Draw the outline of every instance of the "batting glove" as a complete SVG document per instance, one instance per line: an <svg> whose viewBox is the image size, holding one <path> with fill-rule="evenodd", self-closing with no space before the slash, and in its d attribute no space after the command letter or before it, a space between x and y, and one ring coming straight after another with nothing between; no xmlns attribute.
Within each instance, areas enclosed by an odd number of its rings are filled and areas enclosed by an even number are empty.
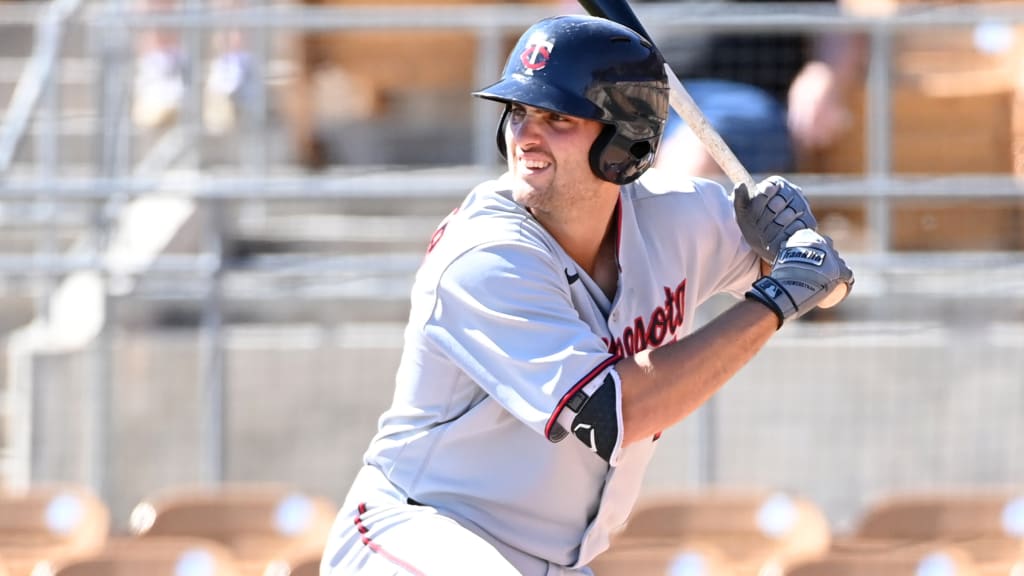
<svg viewBox="0 0 1024 576"><path fill-rule="evenodd" d="M769 263L774 263L781 247L792 234L798 230L807 228L816 230L817 222L801 189L780 176L771 176L757 184L757 189L753 195L749 193L746 185L742 183L736 185L733 192L733 202L737 222L744 238L758 256Z"/></svg>
<svg viewBox="0 0 1024 576"><path fill-rule="evenodd" d="M778 316L780 328L786 320L798 318L814 308L841 283L847 284L847 296L854 283L853 273L833 247L830 239L810 229L797 230L785 243L780 251L770 274L754 282L746 297L763 303Z"/></svg>

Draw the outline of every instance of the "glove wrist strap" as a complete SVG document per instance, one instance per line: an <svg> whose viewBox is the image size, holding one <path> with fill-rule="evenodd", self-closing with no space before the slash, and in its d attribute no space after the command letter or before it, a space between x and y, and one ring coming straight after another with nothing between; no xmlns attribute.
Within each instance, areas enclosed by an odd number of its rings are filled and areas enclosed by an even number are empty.
<svg viewBox="0 0 1024 576"><path fill-rule="evenodd" d="M785 320L794 315L798 309L796 304L787 290L776 280L770 276L763 276L754 282L750 290L746 292L745 297L760 302L776 314L778 321L778 328L781 328Z"/></svg>

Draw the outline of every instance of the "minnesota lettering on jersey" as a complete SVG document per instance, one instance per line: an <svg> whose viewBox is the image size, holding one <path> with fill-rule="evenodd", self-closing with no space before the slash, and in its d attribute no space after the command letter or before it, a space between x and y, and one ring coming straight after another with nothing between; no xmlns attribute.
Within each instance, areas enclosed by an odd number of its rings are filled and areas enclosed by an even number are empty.
<svg viewBox="0 0 1024 576"><path fill-rule="evenodd" d="M631 356L649 347L657 348L663 344L666 338L682 325L684 319L686 283L685 278L674 290L668 286L664 287L665 298L664 303L653 310L647 320L639 316L635 318L632 326L627 326L620 337L611 342L604 339L610 353L625 356Z"/></svg>

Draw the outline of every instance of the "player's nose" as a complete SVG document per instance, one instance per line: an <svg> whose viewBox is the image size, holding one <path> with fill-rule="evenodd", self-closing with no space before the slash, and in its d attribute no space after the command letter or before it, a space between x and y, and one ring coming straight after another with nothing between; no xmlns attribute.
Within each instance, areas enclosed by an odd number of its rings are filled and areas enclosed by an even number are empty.
<svg viewBox="0 0 1024 576"><path fill-rule="evenodd" d="M527 114L520 122L510 123L511 138L516 147L527 148L541 141L542 135L541 127L542 123L542 119L534 115Z"/></svg>

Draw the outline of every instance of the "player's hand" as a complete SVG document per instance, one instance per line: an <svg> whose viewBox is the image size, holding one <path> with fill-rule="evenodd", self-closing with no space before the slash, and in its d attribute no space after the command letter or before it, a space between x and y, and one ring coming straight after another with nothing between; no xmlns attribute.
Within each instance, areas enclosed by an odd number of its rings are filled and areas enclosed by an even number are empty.
<svg viewBox="0 0 1024 576"><path fill-rule="evenodd" d="M846 283L848 294L854 283L853 273L833 247L830 239L810 229L803 229L795 232L783 245L770 274L755 281L746 297L760 301L774 311L779 319L779 327L787 320L798 318L814 308L841 283Z"/></svg>
<svg viewBox="0 0 1024 576"><path fill-rule="evenodd" d="M819 61L812 61L806 64L794 79L788 92L787 122L790 133L799 146L806 149L820 149L836 141L852 127L853 123L852 115L845 101L840 75L834 67Z"/></svg>
<svg viewBox="0 0 1024 576"><path fill-rule="evenodd" d="M781 247L792 234L798 230L807 228L816 230L817 222L801 189L781 176L772 176L757 183L757 190L752 194L748 193L747 186L740 182L733 191L733 201L737 222L744 238L758 256L768 263L774 263Z"/></svg>

